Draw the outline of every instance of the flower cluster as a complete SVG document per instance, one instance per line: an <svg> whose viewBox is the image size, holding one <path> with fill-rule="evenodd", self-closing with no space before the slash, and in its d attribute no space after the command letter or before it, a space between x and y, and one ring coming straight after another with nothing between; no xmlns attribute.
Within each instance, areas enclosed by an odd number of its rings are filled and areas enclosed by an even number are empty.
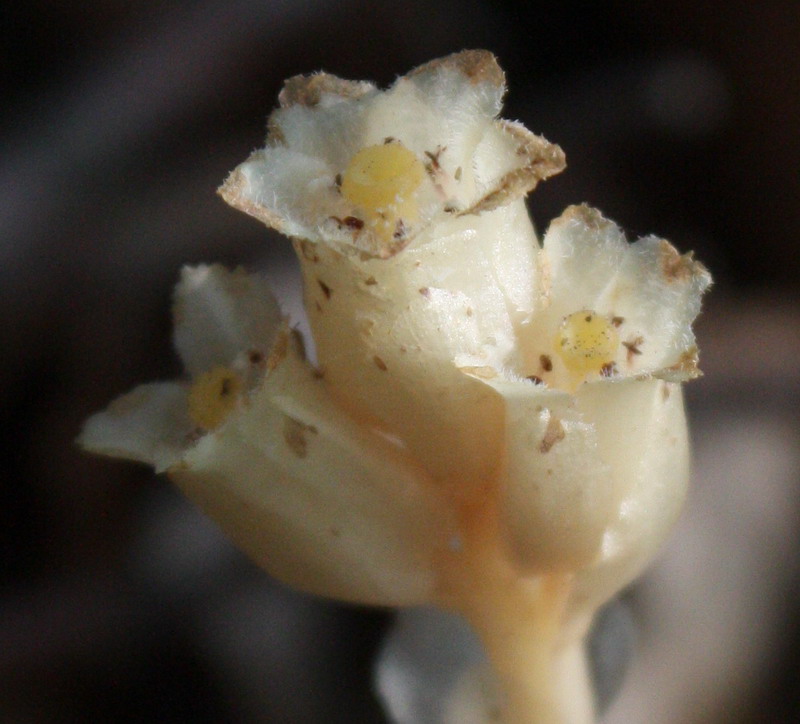
<svg viewBox="0 0 800 724"><path fill-rule="evenodd" d="M384 605L431 603L463 613L482 635L501 680L508 663L492 627L515 627L504 610L519 603L541 639L541 622L557 610L560 630L584 631L593 611L641 570L678 515L688 476L688 447L680 383L699 375L692 324L711 279L703 266L656 236L629 243L617 226L586 206L569 207L538 242L523 199L539 182L565 167L562 150L517 124L497 119L505 89L503 73L487 51L467 51L421 66L385 90L323 74L290 78L270 119L267 144L233 172L219 191L226 201L292 238L303 272L306 305L317 351L316 363L308 361L260 276L214 267L185 268L174 299L175 344L188 372L184 380L141 386L89 421L80 440L92 451L147 462L168 475L270 573L301 590L342 599ZM507 693L506 719L523 721L526 698Z"/></svg>

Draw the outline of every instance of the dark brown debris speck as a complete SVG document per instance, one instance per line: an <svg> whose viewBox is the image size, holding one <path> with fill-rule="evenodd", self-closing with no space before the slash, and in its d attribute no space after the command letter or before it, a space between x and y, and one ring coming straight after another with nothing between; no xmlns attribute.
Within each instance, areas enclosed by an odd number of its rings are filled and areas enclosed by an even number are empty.
<svg viewBox="0 0 800 724"><path fill-rule="evenodd" d="M288 416L284 416L283 436L284 440L291 451L299 458L306 458L308 451L308 434L317 434L318 430L315 426L306 424Z"/></svg>
<svg viewBox="0 0 800 724"><path fill-rule="evenodd" d="M602 377L610 377L615 376L618 372L617 367L615 362L611 361L612 362L605 363L600 369L600 373Z"/></svg>
<svg viewBox="0 0 800 724"><path fill-rule="evenodd" d="M640 347L644 342L644 338L641 335L631 340L621 342L627 350L627 361L629 365L633 362L633 357L642 354Z"/></svg>
<svg viewBox="0 0 800 724"><path fill-rule="evenodd" d="M551 415L543 438L539 445L539 451L544 454L548 453L554 445L565 438L565 431L560 419Z"/></svg>

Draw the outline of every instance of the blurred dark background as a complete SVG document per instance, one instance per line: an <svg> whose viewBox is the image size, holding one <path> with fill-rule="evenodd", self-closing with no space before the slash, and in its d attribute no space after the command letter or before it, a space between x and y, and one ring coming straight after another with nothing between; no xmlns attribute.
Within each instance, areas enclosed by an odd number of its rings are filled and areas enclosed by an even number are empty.
<svg viewBox="0 0 800 724"><path fill-rule="evenodd" d="M248 0L177 2L105 0L54 3L31 0L0 7L0 70L5 94L0 113L0 417L5 432L0 537L0 720L11 722L382 722L371 687L371 666L390 614L323 603L287 591L253 568L200 516L145 468L86 457L72 444L85 417L137 383L180 373L170 346L169 295L182 263L218 261L268 269L290 312L297 310L298 287L287 243L216 198L215 189L231 169L264 141L265 121L285 77L318 69L386 84L418 63L467 47L485 47L497 53L510 81L505 117L519 119L566 150L569 169L534 192L529 206L540 230L569 203L589 201L636 236L655 231L710 266L717 281L698 329L706 377L687 390L697 443L696 479L686 514L668 551L645 581L626 595L640 633L635 664L608 722L792 722L800 720L798 423L800 166L800 4L793 0L733 4L709 0L525 3L508 0L371 3L358 0Z"/></svg>

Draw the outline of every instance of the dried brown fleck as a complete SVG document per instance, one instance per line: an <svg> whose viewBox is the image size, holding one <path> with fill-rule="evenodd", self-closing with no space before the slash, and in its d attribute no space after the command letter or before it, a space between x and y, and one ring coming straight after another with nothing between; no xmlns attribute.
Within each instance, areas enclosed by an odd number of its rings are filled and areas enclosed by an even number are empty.
<svg viewBox="0 0 800 724"><path fill-rule="evenodd" d="M423 287L418 290L421 295L426 298L430 298L430 289L427 287Z"/></svg>
<svg viewBox="0 0 800 724"><path fill-rule="evenodd" d="M695 378L703 375L698 366L699 361L698 356L698 350L696 346L692 346L681 354L679 361L675 364L667 368L668 371L677 373L688 378Z"/></svg>
<svg viewBox="0 0 800 724"><path fill-rule="evenodd" d="M617 316L613 316L611 320L611 323L614 327L619 328L624 322L625 321L623 317Z"/></svg>
<svg viewBox="0 0 800 724"><path fill-rule="evenodd" d="M369 276L365 281L364 279L364 284L368 286L377 285L378 282L374 276Z"/></svg>
<svg viewBox="0 0 800 724"><path fill-rule="evenodd" d="M501 120L495 122L501 130L525 148L524 156L520 156L522 165L510 171L496 181L474 205L461 212L461 215L481 213L501 206L532 191L539 182L563 170L566 164L564 153L560 147L547 141L543 138L536 136L518 123Z"/></svg>
<svg viewBox="0 0 800 724"><path fill-rule="evenodd" d="M406 226L403 219L398 219L396 223L395 228L393 235L393 239L399 240L405 238L407 231Z"/></svg>
<svg viewBox="0 0 800 724"><path fill-rule="evenodd" d="M388 136L384 138L384 144L390 144L395 142L396 140L393 136Z"/></svg>
<svg viewBox="0 0 800 724"><path fill-rule="evenodd" d="M336 188L339 189L341 188L343 180L342 174L338 172L335 176L334 181Z"/></svg>
<svg viewBox="0 0 800 724"><path fill-rule="evenodd" d="M671 394L671 385L666 382L662 382L662 397L663 401L667 401Z"/></svg>
<svg viewBox="0 0 800 724"><path fill-rule="evenodd" d="M547 372L551 372L553 368L552 360L550 356L545 354L541 354L539 358L540 364L543 371Z"/></svg>
<svg viewBox="0 0 800 724"><path fill-rule="evenodd" d="M364 222L362 219L352 216L346 216L342 221L343 225L350 229L358 231L364 227Z"/></svg>
<svg viewBox="0 0 800 724"><path fill-rule="evenodd" d="M309 241L305 239L295 242L295 249L299 251L302 257L307 260L315 263L319 262L319 257L315 250L315 245Z"/></svg>
<svg viewBox="0 0 800 724"><path fill-rule="evenodd" d="M426 165L426 169L429 174L433 176L441 170L440 159L441 155L447 148L439 145L434 152L428 151L424 151L425 156L430 160Z"/></svg>
<svg viewBox="0 0 800 724"><path fill-rule="evenodd" d="M471 307L467 307L465 311L466 316L468 317L472 317L474 312L473 313L473 309Z"/></svg>
<svg viewBox="0 0 800 724"><path fill-rule="evenodd" d="M318 430L314 425L308 425L288 416L284 416L283 435L286 444L295 455L300 458L306 458L308 450L308 434L317 434Z"/></svg>
<svg viewBox="0 0 800 724"><path fill-rule="evenodd" d="M268 118L267 127L267 139L270 144L285 146L287 145L286 138L283 129L279 126L276 118L272 115Z"/></svg>
<svg viewBox="0 0 800 724"><path fill-rule="evenodd" d="M324 282L320 279L316 279L326 299L330 299L332 295L332 289Z"/></svg>
<svg viewBox="0 0 800 724"><path fill-rule="evenodd" d="M266 362L267 369L271 371L286 357L288 351L289 339L289 335L285 331L281 331L276 338L275 342L270 352Z"/></svg>
<svg viewBox="0 0 800 724"><path fill-rule="evenodd" d="M286 80L283 88L279 95L279 103L283 108L295 105L300 105L311 107L318 105L322 99L324 95L336 95L346 99L355 99L374 89L374 85L368 82L347 80L325 73L316 73L309 75L297 75Z"/></svg>
<svg viewBox="0 0 800 724"><path fill-rule="evenodd" d="M614 376L618 374L618 370L617 366L615 362L611 361L604 364L600 369L600 373L602 377L610 377Z"/></svg>
<svg viewBox="0 0 800 724"><path fill-rule="evenodd" d="M584 203L569 206L558 219L554 220L554 224L560 224L575 221L592 230L599 231L615 226L615 223L606 218L596 209Z"/></svg>
<svg viewBox="0 0 800 724"><path fill-rule="evenodd" d="M633 361L633 357L642 354L640 347L644 343L644 339L641 335L634 338L634 339L622 342L623 346L627 349L627 361L628 365L631 365Z"/></svg>
<svg viewBox="0 0 800 724"><path fill-rule="evenodd" d="M248 360L251 364L256 365L261 365L264 361L264 356L261 350L253 349L248 352Z"/></svg>
<svg viewBox="0 0 800 724"><path fill-rule="evenodd" d="M493 54L485 50L466 50L438 59L429 62L416 68L409 73L408 77L423 73L429 73L442 68L455 68L468 78L472 84L487 82L497 86L505 86L505 81L503 72Z"/></svg>
<svg viewBox="0 0 800 724"><path fill-rule="evenodd" d="M691 252L682 256L667 240L661 240L660 249L662 272L664 276L669 282L680 281L686 281L692 277L694 263Z"/></svg>
<svg viewBox="0 0 800 724"><path fill-rule="evenodd" d="M539 451L544 454L548 453L554 445L565 438L565 431L560 419L551 414L544 436L539 445Z"/></svg>
<svg viewBox="0 0 800 724"><path fill-rule="evenodd" d="M458 166L455 171L454 174L454 178L457 182L461 180L462 174L462 167Z"/></svg>
<svg viewBox="0 0 800 724"><path fill-rule="evenodd" d="M382 358L376 355L372 358L375 364L381 371L387 371L388 367Z"/></svg>
<svg viewBox="0 0 800 724"><path fill-rule="evenodd" d="M365 224L363 220L354 216L349 216L342 218L335 216L328 217L337 223L339 229L346 229L354 232L357 234L362 230Z"/></svg>

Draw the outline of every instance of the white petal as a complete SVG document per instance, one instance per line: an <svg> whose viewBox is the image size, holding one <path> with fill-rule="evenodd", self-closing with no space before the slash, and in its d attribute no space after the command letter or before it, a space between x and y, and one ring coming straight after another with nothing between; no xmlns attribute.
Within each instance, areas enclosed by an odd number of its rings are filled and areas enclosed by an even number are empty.
<svg viewBox="0 0 800 724"><path fill-rule="evenodd" d="M231 366L239 355L255 351L266 356L272 346L282 321L280 310L264 278L240 269L230 271L219 265L183 268L180 281L176 288L174 306L174 344L190 375L195 376L209 370L218 365Z"/></svg>
<svg viewBox="0 0 800 724"><path fill-rule="evenodd" d="M710 284L710 277L702 265L692 260L691 255L680 256L668 242L651 236L629 244L618 227L587 206L571 207L552 223L544 239L543 263L549 273L550 285L547 308L531 325L526 342L528 359L535 359L552 343L562 319L579 310L590 310L616 320L621 343L614 361L619 372L625 375L656 375L677 381L697 376L695 344L691 324L700 310L700 297ZM562 381L566 376L558 357L554 354L555 378Z"/></svg>
<svg viewBox="0 0 800 724"><path fill-rule="evenodd" d="M469 208L466 213L480 213L497 207L524 196L535 188L540 181L561 172L565 167L565 157L561 148L532 133L519 123L507 121L497 121L488 127L473 155L473 164L475 171L476 192L468 203Z"/></svg>
<svg viewBox="0 0 800 724"><path fill-rule="evenodd" d="M620 304L621 315L626 319L620 331L627 328L629 336L640 335L645 339L639 346L641 354L637 356L638 368L674 381L682 381L697 376L697 350L692 325L700 311L702 295L710 285L711 277L702 265L692 260L691 255L682 256L665 240L650 235L632 244L622 274L638 283L637 294Z"/></svg>
<svg viewBox="0 0 800 724"><path fill-rule="evenodd" d="M319 241L329 219L346 217L350 211L336 188L335 177L341 166L330 163L318 156L307 155L283 146L274 146L255 152L231 174L221 192L228 202L286 235Z"/></svg>
<svg viewBox="0 0 800 724"><path fill-rule="evenodd" d="M584 205L570 207L558 218L551 223L543 241L544 253L548 261L551 278L551 305L571 305L567 309L592 308L591 304L603 297L609 286L615 282L628 247L624 234L617 225L606 219L598 212Z"/></svg>
<svg viewBox="0 0 800 724"><path fill-rule="evenodd" d="M117 399L105 411L93 415L86 423L78 441L81 446L94 453L152 464L158 472L163 472L180 460L193 427L187 415L187 389L176 383L152 383L137 387L131 392Z"/></svg>
<svg viewBox="0 0 800 724"><path fill-rule="evenodd" d="M365 603L392 605L423 603L431 597L434 585L433 560L435 551L446 544L450 528L445 509L426 477L389 441L348 419L330 400L323 383L291 348L287 357L270 373L243 411L234 415L217 432L204 437L170 473L176 483L264 568L288 584L311 593Z"/></svg>
<svg viewBox="0 0 800 724"><path fill-rule="evenodd" d="M371 83L347 81L325 74L315 74L310 76L298 76L288 80L281 96L281 107L270 116L267 150L281 146L303 155L319 159L332 167L342 167L359 147L364 133L365 115L381 94Z"/></svg>
<svg viewBox="0 0 800 724"><path fill-rule="evenodd" d="M564 169L563 154L559 148L529 133L521 125L495 121L505 88L503 75L493 56L485 51L465 51L417 68L384 92L376 92L371 85L354 83L323 74L290 79L281 99L283 106L271 115L266 149L257 152L231 174L219 192L227 202L288 235L318 242L324 241L383 258L396 254L448 209L473 213L489 210L528 193L540 180ZM419 219L405 219L405 233L396 240L377 237L368 226L354 229L340 222L347 217L358 218L359 211L342 197L335 182L358 149L383 143L389 137L401 142L428 166L428 176L419 189Z"/></svg>

